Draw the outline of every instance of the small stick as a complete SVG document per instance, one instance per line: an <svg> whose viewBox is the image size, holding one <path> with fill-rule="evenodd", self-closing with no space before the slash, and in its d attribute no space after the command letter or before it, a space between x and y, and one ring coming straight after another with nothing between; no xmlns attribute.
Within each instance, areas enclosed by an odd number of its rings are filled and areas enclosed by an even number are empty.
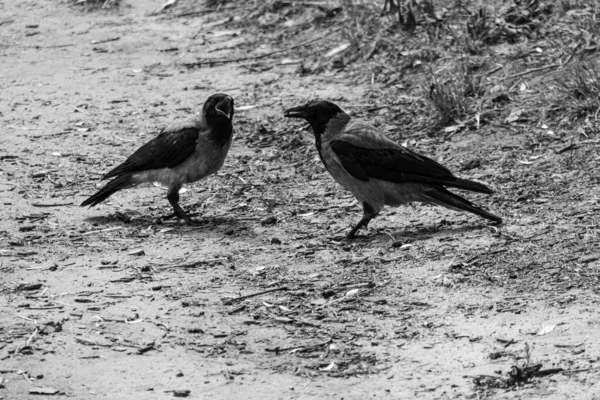
<svg viewBox="0 0 600 400"><path fill-rule="evenodd" d="M119 226L117 227L113 227L100 230L97 230L85 232L81 234L82 236L89 235L97 233L100 233L114 231L122 229L123 228Z"/></svg>
<svg viewBox="0 0 600 400"><path fill-rule="evenodd" d="M70 307L75 308L77 308L77 306L66 303L59 301L53 300L50 302L54 303L59 304Z"/></svg>
<svg viewBox="0 0 600 400"><path fill-rule="evenodd" d="M561 64L551 64L553 65L548 65L543 67L535 68L528 70L512 75L511 75L500 80L500 82L518 77L532 73L545 70L547 69L556 68L561 66Z"/></svg>
<svg viewBox="0 0 600 400"><path fill-rule="evenodd" d="M19 374L23 376L25 380L26 380L31 384L33 385L32 381L31 381L27 375L27 372L25 371L23 371Z"/></svg>
<svg viewBox="0 0 600 400"><path fill-rule="evenodd" d="M23 316L17 314L16 316L19 318L29 321L34 322L36 325L37 323L38 322L34 319L33 319Z"/></svg>
<svg viewBox="0 0 600 400"><path fill-rule="evenodd" d="M27 340L24 347L27 346L29 346L35 336L38 332L38 330L36 327L34 331Z"/></svg>
<svg viewBox="0 0 600 400"><path fill-rule="evenodd" d="M114 38L110 38L102 40L94 40L90 43L95 44L100 44L109 42L114 41L120 40L120 37L112 37Z"/></svg>
<svg viewBox="0 0 600 400"><path fill-rule="evenodd" d="M288 290L288 286L284 286L282 287L270 289L252 294L243 296L235 297L237 298L224 299L223 301L226 305L231 304L234 302L241 301L250 298L274 292Z"/></svg>
<svg viewBox="0 0 600 400"><path fill-rule="evenodd" d="M70 202L67 202L69 203L53 203L49 204L35 203L30 204L34 207L58 207L71 205L74 203Z"/></svg>
<svg viewBox="0 0 600 400"><path fill-rule="evenodd" d="M561 154L565 152L573 149L577 147L577 145L576 143L572 143L556 151L556 154Z"/></svg>

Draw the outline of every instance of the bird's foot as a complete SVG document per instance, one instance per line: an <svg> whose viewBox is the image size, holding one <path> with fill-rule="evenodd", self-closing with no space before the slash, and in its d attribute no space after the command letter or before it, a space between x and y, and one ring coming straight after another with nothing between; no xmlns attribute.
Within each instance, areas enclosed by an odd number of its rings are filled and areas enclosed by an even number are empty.
<svg viewBox="0 0 600 400"><path fill-rule="evenodd" d="M181 212L183 213L177 215L179 218L184 220L186 224L191 226L198 225L199 225L199 223L190 218L185 212Z"/></svg>
<svg viewBox="0 0 600 400"><path fill-rule="evenodd" d="M356 233L358 230L357 228L353 228L346 236L347 241L348 240L352 240L356 238Z"/></svg>
<svg viewBox="0 0 600 400"><path fill-rule="evenodd" d="M181 213L177 212L157 218L158 219L164 222L164 221L169 220L175 218L184 220L186 224L191 226L194 225L198 225L201 223L199 222L194 220L186 213L182 211Z"/></svg>

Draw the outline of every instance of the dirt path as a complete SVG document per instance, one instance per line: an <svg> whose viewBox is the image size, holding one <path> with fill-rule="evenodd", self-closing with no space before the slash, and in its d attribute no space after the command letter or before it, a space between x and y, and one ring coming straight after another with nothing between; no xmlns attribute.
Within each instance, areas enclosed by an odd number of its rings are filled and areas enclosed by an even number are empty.
<svg viewBox="0 0 600 400"><path fill-rule="evenodd" d="M0 399L52 398L30 393L40 387L71 398L142 399L174 397L174 390L190 390L189 398L213 399L519 398L600 399L598 215L600 196L597 175L600 159L592 146L567 156L547 146L525 149L530 136L499 132L465 132L448 140L425 138L416 131L405 138L467 176L492 182L500 191L490 199L480 199L508 220L502 228L489 227L474 217L427 207L386 209L362 238L350 243L340 239L361 213L353 198L334 183L321 166L305 126L283 120L282 110L316 96L335 100L353 113L365 115L365 105L386 103L386 86L368 86L356 71L300 75L295 53L251 63L189 68L183 64L202 58L260 54L278 48L267 41L255 51L247 33L228 32L221 13L178 18L171 14L150 15L164 2L128 2L111 11L85 12L64 2L23 1L0 4L0 205L0 381ZM195 114L207 96L218 91L234 96L237 108L235 144L220 174L188 188L181 200L204 224L191 228L172 220L156 222L170 211L163 191L156 187L123 191L95 209L78 208L104 171L117 164L166 124ZM474 385L473 379L479 375L505 376L512 366L526 366L525 343L530 349L530 363L572 371L541 376L521 388L487 389L491 384ZM371 116L379 123L391 120L392 114L384 110ZM309 31L297 38L298 42L326 33ZM473 168L462 167L482 158L485 162ZM536 164L517 163L529 156ZM265 291L261 296L235 299Z"/></svg>

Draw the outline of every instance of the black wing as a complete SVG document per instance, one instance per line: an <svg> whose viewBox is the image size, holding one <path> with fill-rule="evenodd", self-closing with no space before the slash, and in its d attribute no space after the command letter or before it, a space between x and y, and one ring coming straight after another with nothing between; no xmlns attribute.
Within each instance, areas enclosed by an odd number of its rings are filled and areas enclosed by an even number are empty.
<svg viewBox="0 0 600 400"><path fill-rule="evenodd" d="M153 169L168 168L172 168L178 165L194 153L201 129L194 127L187 127L174 131L166 130L162 132L155 138L142 146L135 152L123 163L106 174L103 179L121 175L126 173L143 171Z"/></svg>
<svg viewBox="0 0 600 400"><path fill-rule="evenodd" d="M437 186L446 186L488 194L494 193L492 189L481 183L456 177L445 167L430 158L423 156L403 147L388 147L376 149L359 146L344 140L333 140L330 146L341 162L344 169L357 179L365 181L372 178L398 183L419 183Z"/></svg>
<svg viewBox="0 0 600 400"><path fill-rule="evenodd" d="M445 167L433 160L402 147L374 149L362 147L343 140L333 140L330 145L346 170L354 177L364 181L372 178L399 183L409 182L447 185L456 180L453 174Z"/></svg>

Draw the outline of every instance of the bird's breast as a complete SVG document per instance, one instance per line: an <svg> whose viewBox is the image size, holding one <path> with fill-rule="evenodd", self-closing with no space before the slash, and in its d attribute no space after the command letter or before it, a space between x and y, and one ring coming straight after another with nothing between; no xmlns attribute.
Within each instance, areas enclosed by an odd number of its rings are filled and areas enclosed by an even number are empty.
<svg viewBox="0 0 600 400"><path fill-rule="evenodd" d="M195 182L217 172L223 165L232 141L228 141L222 146L209 145L205 146L198 146L197 150L182 165L177 167L182 171L181 175L186 179L181 183L190 183Z"/></svg>
<svg viewBox="0 0 600 400"><path fill-rule="evenodd" d="M362 181L354 177L344 169L341 162L330 147L328 142L324 142L320 152L321 159L328 171L337 182L356 196L359 201L363 201L370 197L369 192L371 192L373 188L371 188L372 184L371 180Z"/></svg>

